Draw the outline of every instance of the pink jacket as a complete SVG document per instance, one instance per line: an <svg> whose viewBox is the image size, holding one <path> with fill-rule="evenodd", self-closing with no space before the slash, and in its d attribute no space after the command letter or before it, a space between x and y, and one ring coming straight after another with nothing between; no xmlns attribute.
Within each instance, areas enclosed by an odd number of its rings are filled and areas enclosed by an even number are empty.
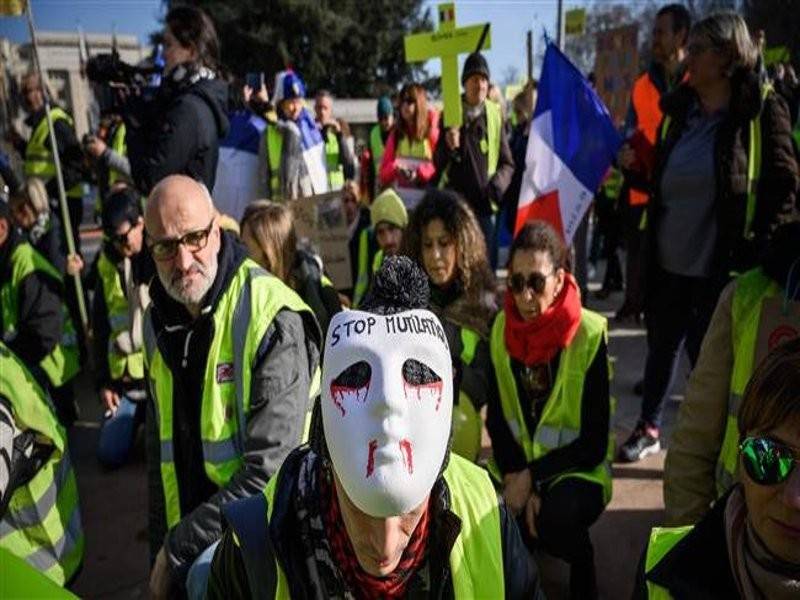
<svg viewBox="0 0 800 600"><path fill-rule="evenodd" d="M417 166L416 179L413 183L406 181L401 181L396 170L398 158L396 154L397 136L397 125L392 131L387 139L379 174L381 188L385 188L395 184L405 187L424 187L436 176L436 170L433 160L433 154L439 138L439 112L429 107L428 112L428 140L431 152L431 159L424 161Z"/></svg>

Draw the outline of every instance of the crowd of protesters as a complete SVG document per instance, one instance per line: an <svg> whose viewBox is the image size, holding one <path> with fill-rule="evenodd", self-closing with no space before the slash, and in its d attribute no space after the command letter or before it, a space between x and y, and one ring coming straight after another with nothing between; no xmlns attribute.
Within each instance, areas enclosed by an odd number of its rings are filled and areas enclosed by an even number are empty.
<svg viewBox="0 0 800 600"><path fill-rule="evenodd" d="M300 72L277 72L273 82L226 83L214 22L196 7L174 7L164 20L164 72L154 97L128 93L108 116L106 134L78 142L69 113L47 102L46 82L30 73L20 83L30 136L12 135L25 169L20 174L0 155L6 197L0 207L0 551L18 557L59 585L69 586L80 571L85 543L67 437L80 412L78 374L88 370L104 413L96 455L109 476L128 460L142 426L147 454L149 589L153 597L262 598L544 597L537 558L542 551L568 562L570 598L598 598L595 552L589 531L613 498L612 462L633 462L662 450L663 410L684 348L692 369L665 461L665 523L643 540L634 595L644 598L794 598L800 591L800 310L800 201L797 136L800 87L791 64L763 65L763 41L734 13L715 13L695 23L680 3L660 8L652 32L652 63L633 85L624 142L585 219L594 242L568 245L551 223L532 220L513 232L537 90L532 81L505 108L482 53L468 54L461 71L463 124L447 127L423 86L412 82L376 102L377 123L358 149L330 90L316 89L312 105ZM643 320L648 342L639 423L616 449L607 318L590 309L587 271L600 254L607 265L599 300L625 291L614 321ZM336 282L321 250L304 238L295 205L331 191L346 234L350 283ZM80 242L84 181L98 182L96 214L103 240L96 257L83 252ZM61 211L49 120L56 140L67 210ZM505 264L499 264L501 239L514 232Z"/></svg>

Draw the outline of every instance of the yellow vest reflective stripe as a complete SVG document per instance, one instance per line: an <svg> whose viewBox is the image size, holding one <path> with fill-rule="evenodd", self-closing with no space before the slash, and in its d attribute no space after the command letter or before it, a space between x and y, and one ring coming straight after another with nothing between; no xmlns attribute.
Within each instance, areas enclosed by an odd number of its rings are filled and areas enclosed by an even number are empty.
<svg viewBox="0 0 800 600"><path fill-rule="evenodd" d="M749 134L747 176L746 182L747 198L743 237L749 240L755 236L752 230L757 202L757 190L761 173L762 153L761 112L749 122ZM662 143L667 135L671 122L671 115L666 115L661 126L661 137ZM762 84L761 91L762 101L766 99L773 90L772 84Z"/></svg>
<svg viewBox="0 0 800 600"><path fill-rule="evenodd" d="M682 539L691 532L694 526L693 525L673 528L652 528L647 549L645 563L645 573L652 571L656 566L675 546ZM646 581L649 600L669 600L673 597L667 589L650 581Z"/></svg>
<svg viewBox="0 0 800 600"><path fill-rule="evenodd" d="M368 269L369 263L369 242L370 228L365 227L361 232L359 236L357 281L354 287L353 298L353 308L357 308L367 291L370 277L370 273Z"/></svg>
<svg viewBox="0 0 800 600"><path fill-rule="evenodd" d="M111 138L110 149L121 156L127 156L126 129L124 122L119 122L116 127ZM126 179L127 177L115 169L110 168L109 171L108 183L109 187L121 179Z"/></svg>
<svg viewBox="0 0 800 600"><path fill-rule="evenodd" d="M568 445L579 437L581 424L581 403L586 373L595 357L602 341L607 337L607 323L605 318L589 310L582 309L581 324L575 337L561 355L555 381L550 396L547 400L533 437L528 432L504 339L505 311L499 312L492 329L490 343L490 353L495 370L503 414L515 439L523 450L528 462L538 459L554 449ZM592 470L565 473L554 478L553 483L570 476L598 483L603 488L604 502L610 502L612 491L611 462L613 458L614 442L613 434L609 431L609 441L606 459Z"/></svg>
<svg viewBox="0 0 800 600"><path fill-rule="evenodd" d="M26 177L36 176L40 178L46 182L57 174L51 151L48 146L49 137L48 121L46 115L39 122L33 131L25 149L24 172ZM54 127L57 120L66 120L70 127L74 127L72 118L60 107L54 107L49 110ZM82 198L83 188L81 184L67 190L67 197Z"/></svg>
<svg viewBox="0 0 800 600"><path fill-rule="evenodd" d="M18 302L19 286L22 280L33 272L41 272L61 283L63 278L46 259L27 242L20 242L11 254L11 278L0 289L0 308L3 318L4 336L8 339L15 330L18 318ZM80 371L79 353L76 333L68 310L62 298L61 306L63 326L61 341L55 347L39 364L54 387L59 387L72 379Z"/></svg>
<svg viewBox="0 0 800 600"><path fill-rule="evenodd" d="M239 267L228 287L219 300L213 316L214 336L210 344L203 378L200 423L205 472L209 479L221 488L243 465L244 440L246 419L249 412L252 370L259 345L276 314L283 308L314 315L297 294L275 277L270 275L250 259L246 259ZM161 476L164 493L167 524L170 529L181 520L179 492L173 453L173 379L172 374L158 347L149 306L144 323L145 360L148 383L155 407L160 441Z"/></svg>
<svg viewBox="0 0 800 600"><path fill-rule="evenodd" d="M379 171L385 149L381 132L380 125L376 125L371 129L370 136L370 150L374 168L376 173Z"/></svg>
<svg viewBox="0 0 800 600"><path fill-rule="evenodd" d="M131 326L128 300L122 285L122 280L116 266L109 259L105 251L101 249L97 266L110 327L107 353L109 370L112 380L120 380L127 374L134 379L144 379L144 358L141 350L129 355L121 354L116 348L114 341L120 333L130 330Z"/></svg>
<svg viewBox="0 0 800 600"><path fill-rule="evenodd" d="M275 124L268 123L264 135L264 139L266 144L267 160L269 171L269 184L270 196L272 200L277 200L281 198L282 194L280 176L280 170L282 153L283 137Z"/></svg>
<svg viewBox="0 0 800 600"><path fill-rule="evenodd" d="M500 516L496 491L485 471L452 452L443 476L450 492L450 510L458 516L461 522L461 530L452 547L449 560L455 599L492 598L503 598L505 594ZM277 583L275 598L282 600L289 598L289 586L280 563L276 560ZM280 478L276 475L270 479L264 491L267 502L267 519L271 522L276 485Z"/></svg>
<svg viewBox="0 0 800 600"><path fill-rule="evenodd" d="M338 139L335 133L329 129L326 134L325 139L325 146L326 162L328 175L329 189L335 191L342 189L345 181L343 165L340 160L340 148Z"/></svg>
<svg viewBox="0 0 800 600"><path fill-rule="evenodd" d="M734 356L731 377L725 432L716 468L716 487L717 497L721 497L733 484L737 478L739 433L737 418L739 409L744 391L755 367L754 362L762 306L765 299L780 295L782 288L765 274L761 268L756 268L743 274L736 279L731 308L731 342Z"/></svg>
<svg viewBox="0 0 800 600"><path fill-rule="evenodd" d="M17 425L22 429L31 429L52 442L54 449L47 461L27 483L14 491L5 514L0 522L0 545L61 585L75 574L83 558L84 538L82 531L76 480L69 459L65 429L57 421L50 402L45 393L24 365L4 344L0 343L0 395L8 399Z"/></svg>

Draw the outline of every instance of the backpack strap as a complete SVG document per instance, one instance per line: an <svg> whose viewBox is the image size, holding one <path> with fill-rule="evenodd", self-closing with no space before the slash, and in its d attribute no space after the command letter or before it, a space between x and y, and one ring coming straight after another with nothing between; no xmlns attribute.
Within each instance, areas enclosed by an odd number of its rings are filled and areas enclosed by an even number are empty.
<svg viewBox="0 0 800 600"><path fill-rule="evenodd" d="M274 600L277 583L275 555L269 535L267 513L267 500L263 494L259 493L252 496L234 501L223 505L222 510L225 519L232 529L239 543L248 581L251 597L255 600Z"/></svg>

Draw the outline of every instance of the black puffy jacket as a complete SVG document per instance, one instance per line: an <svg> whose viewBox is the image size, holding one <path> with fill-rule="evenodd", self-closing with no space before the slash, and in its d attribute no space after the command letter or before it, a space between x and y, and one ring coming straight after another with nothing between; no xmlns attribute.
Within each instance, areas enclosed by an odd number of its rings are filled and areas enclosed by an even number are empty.
<svg viewBox="0 0 800 600"><path fill-rule="evenodd" d="M125 116L127 129L126 140L133 182L145 195L164 177L175 174L184 174L204 183L209 190L213 189L218 159L219 142L227 134L229 123L226 113L228 98L228 84L218 79L200 79L193 83L165 85L155 100L145 106L133 107Z"/></svg>

